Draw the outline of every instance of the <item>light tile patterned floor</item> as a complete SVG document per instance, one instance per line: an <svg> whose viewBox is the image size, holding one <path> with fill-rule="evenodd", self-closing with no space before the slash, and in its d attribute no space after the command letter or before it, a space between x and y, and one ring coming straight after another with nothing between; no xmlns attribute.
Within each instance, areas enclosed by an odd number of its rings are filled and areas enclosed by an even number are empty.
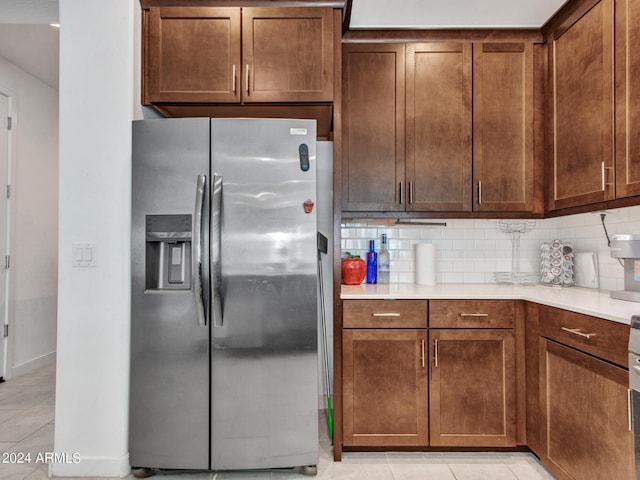
<svg viewBox="0 0 640 480"><path fill-rule="evenodd" d="M413 453L396 452L380 453L366 453L344 452L342 462L332 462L332 448L328 439L324 415L320 417L320 453L317 480L554 480L553 476L547 472L534 455L527 453L479 453L457 452L445 453L435 452ZM52 365L0 384L0 455L10 452L26 454L30 452L33 459L40 453L53 452L55 369ZM202 472L159 472L151 479L166 480L306 480L314 478L289 470L272 471ZM0 480L43 480L47 478L48 465L35 463L24 465L0 463Z"/></svg>

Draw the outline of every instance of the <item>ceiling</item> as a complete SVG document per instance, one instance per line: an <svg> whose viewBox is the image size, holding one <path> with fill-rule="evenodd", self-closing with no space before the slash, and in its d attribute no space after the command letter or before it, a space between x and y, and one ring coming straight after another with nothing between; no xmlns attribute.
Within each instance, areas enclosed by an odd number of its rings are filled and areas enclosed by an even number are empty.
<svg viewBox="0 0 640 480"><path fill-rule="evenodd" d="M58 91L59 84L58 80L59 64L59 29L47 25L37 24L0 24L0 56Z"/></svg>
<svg viewBox="0 0 640 480"><path fill-rule="evenodd" d="M353 0L350 25L352 29L374 28L537 28L542 26L567 0L393 0ZM59 30L47 24L58 22L58 0L0 0L0 56L54 88L58 89Z"/></svg>
<svg viewBox="0 0 640 480"><path fill-rule="evenodd" d="M0 56L6 60L57 90L59 84L58 80L59 62L59 29L49 26L50 23L57 23L59 18L58 11L58 0L0 0Z"/></svg>
<svg viewBox="0 0 640 480"><path fill-rule="evenodd" d="M350 24L350 28L490 28L540 28L568 0L392 0L353 0Z"/></svg>

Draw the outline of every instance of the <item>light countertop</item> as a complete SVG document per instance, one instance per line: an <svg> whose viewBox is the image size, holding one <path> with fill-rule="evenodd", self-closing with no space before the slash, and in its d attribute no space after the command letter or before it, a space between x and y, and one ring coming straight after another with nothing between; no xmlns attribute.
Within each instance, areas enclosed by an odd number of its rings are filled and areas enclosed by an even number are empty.
<svg viewBox="0 0 640 480"><path fill-rule="evenodd" d="M509 299L524 300L593 316L629 325L631 316L640 313L640 303L615 299L611 299L609 291L575 287L561 288L538 285L532 286L521 286L490 284L440 284L431 286L406 283L394 283L384 285L372 284L350 285L341 285L341 299Z"/></svg>

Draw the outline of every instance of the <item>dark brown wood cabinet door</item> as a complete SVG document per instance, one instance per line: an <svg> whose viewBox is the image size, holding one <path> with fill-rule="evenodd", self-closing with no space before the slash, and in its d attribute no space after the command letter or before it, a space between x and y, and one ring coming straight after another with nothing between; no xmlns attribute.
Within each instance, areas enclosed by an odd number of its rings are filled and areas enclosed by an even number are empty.
<svg viewBox="0 0 640 480"><path fill-rule="evenodd" d="M474 62L473 85L474 90L473 131L474 211L491 211L530 212L533 208L534 169L533 92L533 44L474 44Z"/></svg>
<svg viewBox="0 0 640 480"><path fill-rule="evenodd" d="M428 44L406 44L406 115L407 121L406 146L407 152L406 171L408 187L406 211L471 211L472 151L472 44L452 43L433 43Z"/></svg>
<svg viewBox="0 0 640 480"><path fill-rule="evenodd" d="M608 479L633 480L635 476L632 432L628 428L628 371L578 351L546 339L542 339L540 352L541 372L541 399L545 400L543 407L543 440L545 444L543 461L559 479L599 480Z"/></svg>
<svg viewBox="0 0 640 480"><path fill-rule="evenodd" d="M404 201L406 196L405 167L405 46L400 44L344 44L343 49L343 126L342 211L404 211Z"/></svg>
<svg viewBox="0 0 640 480"><path fill-rule="evenodd" d="M343 445L348 446L428 446L428 372L425 356L427 330L371 329L358 330L343 330Z"/></svg>
<svg viewBox="0 0 640 480"><path fill-rule="evenodd" d="M616 7L616 126L616 199L640 194L640 81L640 48L640 3L635 0L617 0Z"/></svg>
<svg viewBox="0 0 640 480"><path fill-rule="evenodd" d="M563 32L555 32L550 48L553 132L553 146L551 172L550 210L582 205L613 199L614 127L613 99L614 83L613 0L601 0L573 25Z"/></svg>
<svg viewBox="0 0 640 480"><path fill-rule="evenodd" d="M149 103L177 102L187 103L192 102L200 103L207 102L240 102L240 8L199 7L151 7L145 23L148 31L145 49L147 55L144 85L146 90L143 94Z"/></svg>
<svg viewBox="0 0 640 480"><path fill-rule="evenodd" d="M333 62L334 48L333 25L333 10L329 8L256 8L242 8L242 70L243 102L331 102L333 98Z"/></svg>
<svg viewBox="0 0 640 480"><path fill-rule="evenodd" d="M514 332L510 329L498 330L468 329L430 329L429 334L429 351L431 375L430 392L430 442L432 446L516 446L516 393Z"/></svg>

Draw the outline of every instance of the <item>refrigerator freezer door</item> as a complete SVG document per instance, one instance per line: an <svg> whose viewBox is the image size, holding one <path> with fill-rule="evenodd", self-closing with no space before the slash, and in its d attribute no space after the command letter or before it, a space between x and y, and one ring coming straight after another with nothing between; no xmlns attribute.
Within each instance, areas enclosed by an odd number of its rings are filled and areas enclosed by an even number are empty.
<svg viewBox="0 0 640 480"><path fill-rule="evenodd" d="M317 464L318 452L317 332L317 293L316 202L316 136L315 121L301 120L212 119L212 174L222 178L220 225L221 298L222 320L212 327L212 469L243 469L274 468Z"/></svg>
<svg viewBox="0 0 640 480"><path fill-rule="evenodd" d="M200 272L207 272L194 259L200 250L203 267L208 264L208 247L205 234L208 229L208 200L210 125L209 119L160 119L133 122L132 225L132 293L130 419L130 461L133 466L178 469L209 469L209 327L199 325L198 313ZM204 195L201 208L196 202L199 176ZM207 278L202 278L202 293L208 292ZM202 231L197 228L197 219L201 215L203 220ZM198 236L203 244L198 248Z"/></svg>

